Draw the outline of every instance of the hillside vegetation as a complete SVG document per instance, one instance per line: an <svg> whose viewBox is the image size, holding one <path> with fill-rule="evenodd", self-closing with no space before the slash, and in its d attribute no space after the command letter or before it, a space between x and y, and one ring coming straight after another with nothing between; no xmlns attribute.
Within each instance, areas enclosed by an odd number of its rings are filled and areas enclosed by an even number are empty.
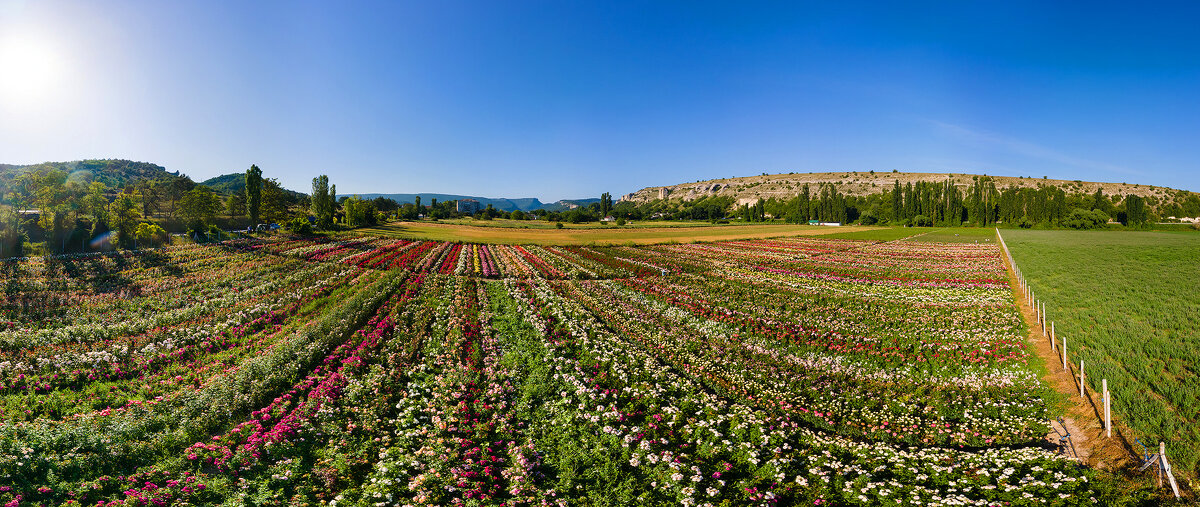
<svg viewBox="0 0 1200 507"><path fill-rule="evenodd" d="M822 173L795 173L726 178L644 188L621 197L621 201L642 204L660 199L660 190L666 190L666 199L687 201L715 197L731 198L736 205L752 204L760 199L789 200L799 195L803 186L807 184L814 189L823 185L834 185L841 194L851 197L862 197L889 192L898 181L901 186L922 182L941 184L949 181L961 191L966 191L979 179L991 180L997 189L1016 188L1036 189L1048 186L1058 187L1068 194L1093 194L1098 190L1109 196L1116 196L1121 199L1128 195L1137 195L1145 199L1148 206L1156 212L1172 203L1177 203L1184 209L1189 204L1200 208L1200 194L1166 187L1123 183L1091 182L1042 178L936 173L880 172L826 172ZM1177 216L1198 216L1193 214Z"/></svg>
<svg viewBox="0 0 1200 507"><path fill-rule="evenodd" d="M240 172L216 176L197 184L205 186L220 194L227 196L237 195L245 193L245 173ZM307 195L303 193L285 188L281 188L282 191L296 198Z"/></svg>
<svg viewBox="0 0 1200 507"><path fill-rule="evenodd" d="M87 183L93 181L99 182L110 188L119 188L146 180L154 180L179 176L179 172L168 172L164 167L151 163L117 159L96 159L65 162L46 162L30 165L22 165L0 164L0 195L8 191L12 182L21 175L41 171L57 170L67 172L69 179Z"/></svg>

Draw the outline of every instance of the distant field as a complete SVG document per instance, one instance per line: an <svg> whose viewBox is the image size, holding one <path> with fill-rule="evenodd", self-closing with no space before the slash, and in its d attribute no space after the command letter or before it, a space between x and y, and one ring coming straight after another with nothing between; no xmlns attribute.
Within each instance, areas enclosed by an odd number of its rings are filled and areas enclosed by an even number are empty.
<svg viewBox="0 0 1200 507"><path fill-rule="evenodd" d="M544 227L526 229L495 226L484 227L439 223L394 222L386 225L354 230L356 234L402 238L501 244L576 245L585 244L652 244L676 242L682 243L742 239L755 239L790 236L811 236L876 229L869 227L844 227L838 228L788 224L775 224L704 226L680 227L641 227L625 228L592 226L557 229Z"/></svg>
<svg viewBox="0 0 1200 507"><path fill-rule="evenodd" d="M562 221L563 229L588 230L605 230L639 228L689 228L764 225L738 222L733 222L726 224L715 224L704 221L676 221L657 220L653 221L631 221L622 227L614 224L602 224L597 222L574 224ZM481 227L531 229L557 229L556 222L541 220L513 220L505 219L479 220L468 218L462 219L449 219L436 222L419 222L459 225Z"/></svg>
<svg viewBox="0 0 1200 507"><path fill-rule="evenodd" d="M959 243L982 243L995 241L994 229L990 228L923 228L901 227L878 227L865 230L857 230L832 234L823 237L834 239L843 239L889 241L909 238L913 241L924 242Z"/></svg>
<svg viewBox="0 0 1200 507"><path fill-rule="evenodd" d="M963 228L945 228L932 230L927 233L914 237L912 241L929 242L962 243L979 243L996 242L995 229L991 228Z"/></svg>
<svg viewBox="0 0 1200 507"><path fill-rule="evenodd" d="M1054 321L1059 336L1067 336L1069 356L1074 363L1084 359L1091 389L1099 389L1101 379L1106 377L1113 392L1113 411L1150 445L1165 440L1176 467L1197 475L1200 456L1200 292L1196 291L1200 275L1200 233L1002 230L1003 235L1017 263L1039 298L1046 301L1048 319Z"/></svg>

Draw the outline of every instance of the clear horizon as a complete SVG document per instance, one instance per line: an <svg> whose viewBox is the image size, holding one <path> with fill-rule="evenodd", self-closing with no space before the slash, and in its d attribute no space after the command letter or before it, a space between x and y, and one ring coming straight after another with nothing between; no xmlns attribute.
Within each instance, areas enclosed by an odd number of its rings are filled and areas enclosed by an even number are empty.
<svg viewBox="0 0 1200 507"><path fill-rule="evenodd" d="M1200 191L1200 100L1200 34L1192 29L1200 7L1184 3L1139 9L1123 4L1093 4L1085 10L1023 2L934 8L768 4L759 5L592 3L362 3L347 5L113 1L102 6L81 2L0 0L0 163L21 164L94 158L121 158L155 163L200 181L257 165L287 187L307 193L312 177L326 173L342 193L433 193L555 200L623 195L646 187L766 173L853 171L963 173L1144 184Z"/></svg>

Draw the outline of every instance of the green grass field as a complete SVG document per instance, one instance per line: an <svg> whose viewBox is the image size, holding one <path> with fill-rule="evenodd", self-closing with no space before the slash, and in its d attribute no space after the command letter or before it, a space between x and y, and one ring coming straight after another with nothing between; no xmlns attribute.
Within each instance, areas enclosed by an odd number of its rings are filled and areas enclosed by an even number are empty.
<svg viewBox="0 0 1200 507"><path fill-rule="evenodd" d="M550 227L526 228L505 227L501 225L479 226L437 222L395 222L384 225L353 230L353 234L402 238L500 244L573 245L601 245L682 243L795 236L821 235L852 231L873 230L868 227L850 227L838 228L788 224L754 224L713 226L707 223L702 226L632 227L604 227L592 225L559 229Z"/></svg>
<svg viewBox="0 0 1200 507"><path fill-rule="evenodd" d="M1200 290L1200 234L1191 232L1069 231L1002 230L1003 235L1016 262L1039 298L1045 301L1048 319L1054 322L1058 335L1068 339L1068 358L1077 366L1080 359L1085 361L1088 384L1098 392L1101 378L1107 378L1113 398L1114 417L1120 417L1146 444L1153 445L1165 440L1175 467L1197 476L1200 453Z"/></svg>
<svg viewBox="0 0 1200 507"><path fill-rule="evenodd" d="M890 241L909 238L913 241L928 242L967 243L995 241L994 228L924 228L902 227L879 227L829 234L824 237L839 239Z"/></svg>

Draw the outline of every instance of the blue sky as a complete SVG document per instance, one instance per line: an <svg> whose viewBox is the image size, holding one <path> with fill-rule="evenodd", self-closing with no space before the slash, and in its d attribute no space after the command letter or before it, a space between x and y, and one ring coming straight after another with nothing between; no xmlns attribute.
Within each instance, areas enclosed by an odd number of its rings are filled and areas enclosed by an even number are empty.
<svg viewBox="0 0 1200 507"><path fill-rule="evenodd" d="M438 192L501 197L578 198L631 192L641 187L761 173L862 170L979 173L1154 184L1200 190L1200 4L952 2L890 7L852 3L562 2L76 2L0 0L0 163L27 163L94 158L125 158L154 162L201 179L257 165L289 187L307 192L312 176L328 174L341 192Z"/></svg>

